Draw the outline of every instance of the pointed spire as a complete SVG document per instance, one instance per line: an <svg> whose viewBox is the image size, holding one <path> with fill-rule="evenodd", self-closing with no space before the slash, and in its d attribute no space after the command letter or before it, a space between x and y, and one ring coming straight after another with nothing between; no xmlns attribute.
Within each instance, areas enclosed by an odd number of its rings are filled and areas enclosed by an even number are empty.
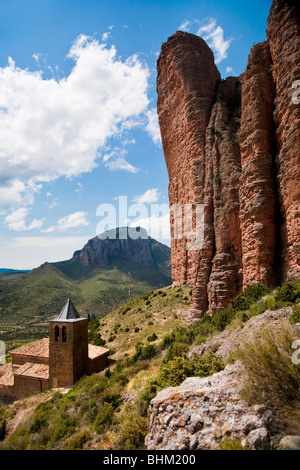
<svg viewBox="0 0 300 470"><path fill-rule="evenodd" d="M61 320L70 320L80 318L80 316L75 307L71 299L68 299L62 310L57 318Z"/></svg>

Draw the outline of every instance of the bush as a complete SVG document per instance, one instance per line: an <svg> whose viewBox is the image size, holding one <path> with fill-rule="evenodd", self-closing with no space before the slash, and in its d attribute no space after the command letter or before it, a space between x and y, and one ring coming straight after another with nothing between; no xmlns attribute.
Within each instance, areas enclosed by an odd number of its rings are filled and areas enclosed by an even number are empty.
<svg viewBox="0 0 300 470"><path fill-rule="evenodd" d="M158 338L156 334L154 332L152 335L148 336L147 341L150 342L154 341Z"/></svg>
<svg viewBox="0 0 300 470"><path fill-rule="evenodd" d="M143 417L133 413L128 413L125 417L122 424L121 429L121 438L124 442L123 446L124 450L135 450L144 448L144 442L148 429L148 420Z"/></svg>
<svg viewBox="0 0 300 470"><path fill-rule="evenodd" d="M244 450L244 449L241 443L237 439L233 439L225 438L221 443L219 447L219 450Z"/></svg>
<svg viewBox="0 0 300 470"><path fill-rule="evenodd" d="M299 413L300 391L300 365L293 364L292 357L293 350L291 346L295 338L293 337L291 327L286 321L278 332L271 327L267 327L256 335L252 341L246 344L238 354L238 358L244 363L246 379L241 392L243 398L252 403L265 403L270 405L279 410L282 416L291 416L286 420L289 421L292 415L295 415L299 426L300 411Z"/></svg>
<svg viewBox="0 0 300 470"><path fill-rule="evenodd" d="M99 434L100 434L104 431L105 427L111 424L113 420L114 412L114 408L112 404L110 403L105 402L102 407L100 411L97 415L94 422L95 431Z"/></svg>
<svg viewBox="0 0 300 470"><path fill-rule="evenodd" d="M227 325L232 321L235 316L235 312L232 308L227 310L219 310L215 312L211 318L211 323L216 329L220 331L224 330Z"/></svg>
<svg viewBox="0 0 300 470"><path fill-rule="evenodd" d="M300 298L300 281L295 281L293 282L287 283L281 286L276 289L275 298L276 301L280 301L288 303L292 303L296 302L297 298Z"/></svg>
<svg viewBox="0 0 300 470"><path fill-rule="evenodd" d="M291 316L291 322L294 323L299 323L300 321L300 304L299 306L298 304L293 306L293 312Z"/></svg>
<svg viewBox="0 0 300 470"><path fill-rule="evenodd" d="M224 364L221 358L213 353L209 353L203 356L194 356L190 359L183 357L178 357L178 356L166 363L163 363L157 376L155 379L150 379L148 383L148 388L147 392L149 396L155 396L158 391L171 386L179 386L187 377L194 376L205 377L210 376L224 368Z"/></svg>
<svg viewBox="0 0 300 470"><path fill-rule="evenodd" d="M91 439L91 433L88 429L84 429L84 430L78 432L73 435L69 440L63 447L63 450L81 450L86 442L90 439Z"/></svg>
<svg viewBox="0 0 300 470"><path fill-rule="evenodd" d="M139 360L145 360L150 359L156 355L156 350L154 346L152 345L145 345L142 343L137 343L135 347L136 352L135 353L132 359L133 362L137 362Z"/></svg>
<svg viewBox="0 0 300 470"><path fill-rule="evenodd" d="M231 308L236 311L245 310L249 308L251 304L258 301L262 297L271 292L265 285L259 284L254 284L252 285L247 285L243 292L241 293L231 301Z"/></svg>

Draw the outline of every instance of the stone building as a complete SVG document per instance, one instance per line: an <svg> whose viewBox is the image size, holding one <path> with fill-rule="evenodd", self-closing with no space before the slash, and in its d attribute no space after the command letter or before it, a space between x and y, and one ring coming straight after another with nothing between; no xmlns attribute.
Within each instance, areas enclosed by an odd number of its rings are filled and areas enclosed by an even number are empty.
<svg viewBox="0 0 300 470"><path fill-rule="evenodd" d="M109 364L109 350L103 347L88 344L88 319L80 317L72 301L68 299L59 316L49 321L49 338L44 338L20 347L10 351L12 362L0 367L0 398L16 399L53 388L68 386L72 386L80 377L104 370Z"/></svg>

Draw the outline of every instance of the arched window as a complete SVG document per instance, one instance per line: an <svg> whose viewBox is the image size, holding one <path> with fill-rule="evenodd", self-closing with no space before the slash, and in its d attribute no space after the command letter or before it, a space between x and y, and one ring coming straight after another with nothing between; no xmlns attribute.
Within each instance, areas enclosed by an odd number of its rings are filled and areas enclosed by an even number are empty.
<svg viewBox="0 0 300 470"><path fill-rule="evenodd" d="M67 336L67 330L66 326L63 326L62 329L62 341L65 342L66 342Z"/></svg>
<svg viewBox="0 0 300 470"><path fill-rule="evenodd" d="M55 332L54 330L55 334L55 341L59 341L59 327L57 326L55 326Z"/></svg>

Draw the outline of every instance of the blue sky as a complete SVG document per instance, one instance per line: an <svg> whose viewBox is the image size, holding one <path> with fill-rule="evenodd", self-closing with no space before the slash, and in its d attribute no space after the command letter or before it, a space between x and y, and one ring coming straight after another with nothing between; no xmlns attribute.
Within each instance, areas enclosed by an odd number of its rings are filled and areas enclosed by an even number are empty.
<svg viewBox="0 0 300 470"><path fill-rule="evenodd" d="M162 43L180 28L203 37L212 48L222 78L231 75L239 76L245 69L249 52L253 44L264 40L271 0L255 0L251 2L229 1L164 1L38 0L0 0L0 267L30 269L38 266L44 262L68 259L102 228L105 220L101 215L106 207L112 207L112 225L116 215L116 225L140 224L151 230L151 235L167 243L169 238L168 215L168 178L161 145L156 113L156 62ZM120 212L119 205L126 195L128 211Z"/></svg>

